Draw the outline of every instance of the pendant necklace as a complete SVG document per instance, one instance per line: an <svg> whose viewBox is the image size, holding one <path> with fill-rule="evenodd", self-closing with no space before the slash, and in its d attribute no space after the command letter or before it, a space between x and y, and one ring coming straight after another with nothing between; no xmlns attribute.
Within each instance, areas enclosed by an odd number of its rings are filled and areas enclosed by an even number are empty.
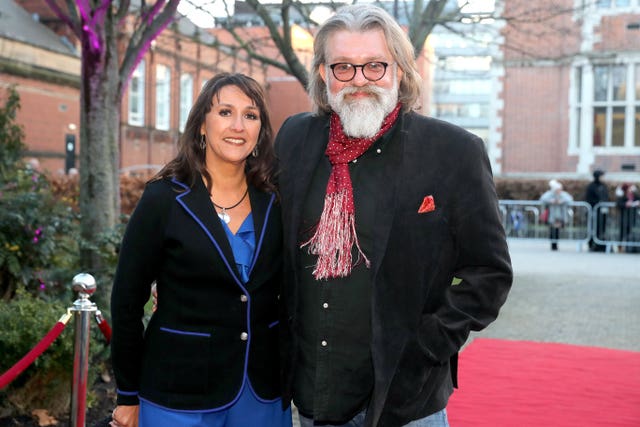
<svg viewBox="0 0 640 427"><path fill-rule="evenodd" d="M229 207L223 207L216 204L213 200L213 196L211 196L211 200L213 204L216 208L220 209L220 212L217 213L218 217L226 223L228 224L231 220L230 216L227 212L227 210L230 210L238 206L246 197L248 193L248 185L247 188L241 199L235 204Z"/></svg>

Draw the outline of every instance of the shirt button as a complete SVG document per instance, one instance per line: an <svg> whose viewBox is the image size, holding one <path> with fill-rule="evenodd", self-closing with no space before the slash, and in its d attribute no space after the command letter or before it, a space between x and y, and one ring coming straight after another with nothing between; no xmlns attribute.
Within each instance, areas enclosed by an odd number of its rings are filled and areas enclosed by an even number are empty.
<svg viewBox="0 0 640 427"><path fill-rule="evenodd" d="M329 307L328 303L324 302L326 303L323 303L323 308L325 308L325 309Z"/></svg>
<svg viewBox="0 0 640 427"><path fill-rule="evenodd" d="M357 164L357 159L355 159L351 162L355 164L356 162Z"/></svg>
<svg viewBox="0 0 640 427"><path fill-rule="evenodd" d="M321 343L322 346L325 347L328 345L328 344L326 340L322 340Z"/></svg>
<svg viewBox="0 0 640 427"><path fill-rule="evenodd" d="M242 302L246 302L248 301L248 297L244 294L243 293L240 297L240 301Z"/></svg>
<svg viewBox="0 0 640 427"><path fill-rule="evenodd" d="M243 341L247 341L248 337L248 333L244 332L243 331L240 335L240 339Z"/></svg>
<svg viewBox="0 0 640 427"><path fill-rule="evenodd" d="M375 151L379 154L381 153L381 149L379 148Z"/></svg>

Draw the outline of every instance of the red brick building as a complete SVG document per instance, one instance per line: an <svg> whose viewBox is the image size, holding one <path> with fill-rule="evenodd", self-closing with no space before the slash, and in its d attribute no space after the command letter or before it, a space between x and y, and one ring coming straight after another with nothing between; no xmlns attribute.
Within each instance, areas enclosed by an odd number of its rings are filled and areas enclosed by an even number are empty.
<svg viewBox="0 0 640 427"><path fill-rule="evenodd" d="M309 110L309 102L301 85L282 71L248 59L242 52L215 47L216 38L228 43L230 35L223 31L197 29L187 18L180 18L159 35L134 72L121 106L120 147L121 168L125 171L154 168L165 163L175 155L177 142L190 108L201 88L209 78L222 71L241 72L251 75L267 88L275 129L289 114ZM44 169L55 172L68 170L68 140L75 140L76 144L72 151L76 158L71 167L77 167L80 85L80 59L72 36L42 0L6 0L0 15L0 101L10 86L15 87L20 95L22 107L16 120L24 127L28 151L25 156L37 158ZM259 38L269 37L265 28L249 27L240 30L250 37ZM312 38L309 34L308 39L300 38L300 51L303 59L310 54ZM122 28L122 48L132 30L126 23ZM279 52L264 51L275 59Z"/></svg>
<svg viewBox="0 0 640 427"><path fill-rule="evenodd" d="M20 96L21 107L16 121L23 126L28 150L27 156L39 158L42 166L51 170L58 170L65 167L66 138L77 138L79 121L80 67L80 58L72 44L64 41L46 26L34 19L32 15L11 0L5 0L0 14L0 99L4 100L4 96L8 87L12 86L16 88Z"/></svg>
<svg viewBox="0 0 640 427"><path fill-rule="evenodd" d="M600 168L607 170L609 177L640 181L640 29L640 0L608 0L588 1L566 0L505 0L501 14L506 17L527 17L519 22L509 21L502 31L503 75L501 79L503 106L496 140L501 148L500 172L505 175L540 173L557 176L588 177L593 169Z"/></svg>
<svg viewBox="0 0 640 427"><path fill-rule="evenodd" d="M596 167L607 169L609 179L640 181L640 0L496 0L497 14L507 18L495 42L501 47L492 64L494 76L490 127L486 140L495 175L588 178ZM188 110L206 80L219 71L247 72L266 86L275 130L292 113L309 110L309 102L299 82L281 70L248 60L241 51L214 48L214 40L230 41L229 33L219 29L201 30L182 18L160 35L134 74L121 106L121 167L126 170L163 164L172 157ZM78 135L79 107L79 57L72 43L55 36L51 28L73 40L42 0L5 0L0 17L0 92L15 83L23 101L18 120L24 127L30 156L38 157L46 168L55 171L65 168L66 138ZM310 65L312 36L297 27L296 49L304 64ZM419 59L425 80L423 112L428 115L431 77L430 54L428 50ZM264 27L248 26L238 30L254 41L269 37ZM279 53L264 47L263 55L277 58ZM36 12L41 22L33 20L30 14ZM128 29L124 26L122 36L126 41Z"/></svg>

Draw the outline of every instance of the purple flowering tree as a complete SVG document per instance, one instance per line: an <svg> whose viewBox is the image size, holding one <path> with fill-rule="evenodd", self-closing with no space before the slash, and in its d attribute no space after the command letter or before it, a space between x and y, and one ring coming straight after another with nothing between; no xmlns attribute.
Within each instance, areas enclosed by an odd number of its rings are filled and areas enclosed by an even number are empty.
<svg viewBox="0 0 640 427"><path fill-rule="evenodd" d="M81 234L86 242L95 242L99 234L113 228L116 224L120 211L119 188L119 137L121 102L131 74L158 34L173 21L179 0L135 1L135 9L129 0L45 0L48 5L61 20L69 26L80 42L81 48L81 68L80 167L80 192L79 201L81 217ZM82 252L83 267L94 271L100 269L100 260L94 245L89 244ZM123 50L119 47L122 39L128 40Z"/></svg>

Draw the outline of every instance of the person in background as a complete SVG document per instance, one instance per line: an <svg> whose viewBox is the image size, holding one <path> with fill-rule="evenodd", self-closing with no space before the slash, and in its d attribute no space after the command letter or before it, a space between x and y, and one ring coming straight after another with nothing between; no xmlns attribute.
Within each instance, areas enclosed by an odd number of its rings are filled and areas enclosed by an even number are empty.
<svg viewBox="0 0 640 427"><path fill-rule="evenodd" d="M598 240L605 240L606 226L608 215L608 207L601 207L594 209L597 204L601 202L605 202L609 201L608 189L602 178L605 174L604 170L596 169L593 173L593 180L588 185L585 192L585 200L591 207L594 214L594 228L593 232ZM595 242L592 236L588 243L590 251L605 252L606 246Z"/></svg>
<svg viewBox="0 0 640 427"><path fill-rule="evenodd" d="M446 407L456 381L457 355L472 330L480 330L495 320L513 282L510 260L489 161L482 139L456 126L413 112L420 95L421 83L410 40L402 29L386 11L369 3L343 7L320 27L316 35L309 88L316 112L294 115L283 124L276 139L284 230L285 261L284 320L284 403L292 396L300 415L301 426L448 426Z"/></svg>
<svg viewBox="0 0 640 427"><path fill-rule="evenodd" d="M618 247L620 252L626 251L631 252L637 250L632 246L625 246L625 242L631 242L640 243L640 239L635 239L633 233L633 229L636 223L638 214L638 208L640 205L640 195L638 194L636 185L628 183L621 184L621 194L617 197L616 204L620 217L620 224L619 239L622 244Z"/></svg>
<svg viewBox="0 0 640 427"><path fill-rule="evenodd" d="M111 347L113 367L117 385L117 405L112 414L111 427L201 427L291 427L291 412L282 408L279 376L278 301L282 275L282 224L273 177L273 159L272 132L264 92L256 81L243 74L225 74L216 75L206 83L191 111L175 157L149 182L129 222L122 242L111 300L113 333ZM161 297L145 331L142 320L153 282Z"/></svg>
<svg viewBox="0 0 640 427"><path fill-rule="evenodd" d="M563 185L558 181L553 179L549 181L549 189L540 197L540 201L548 208L548 216L549 234L551 242L551 250L557 250L560 231L568 221L568 204L572 202L573 198L570 194L563 190Z"/></svg>

